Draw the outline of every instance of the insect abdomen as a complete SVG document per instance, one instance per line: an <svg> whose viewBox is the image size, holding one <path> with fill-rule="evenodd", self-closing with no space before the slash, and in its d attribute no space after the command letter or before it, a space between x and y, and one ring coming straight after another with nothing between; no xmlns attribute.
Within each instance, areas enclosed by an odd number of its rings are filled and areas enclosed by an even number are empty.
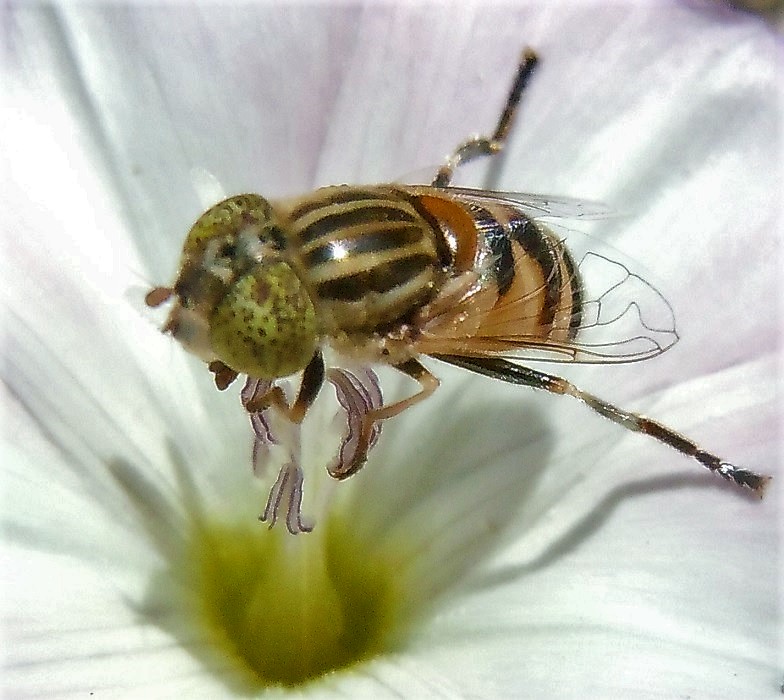
<svg viewBox="0 0 784 700"><path fill-rule="evenodd" d="M522 213L515 207L504 204L488 203L482 206L473 203L465 205L473 217L480 241L475 265L493 277L497 297L491 308L483 313L476 335L482 337L530 337L531 342L571 340L575 335L580 324L581 282L570 253L554 234Z"/></svg>
<svg viewBox="0 0 784 700"><path fill-rule="evenodd" d="M415 200L400 189L391 186L374 188L330 187L319 190L293 207L289 213L289 228L295 253L301 268L304 281L320 308L320 314L327 326L324 332L374 332L403 319L432 297L444 274L445 258L440 233L416 206Z"/></svg>
<svg viewBox="0 0 784 700"><path fill-rule="evenodd" d="M556 341L570 340L574 338L580 325L582 300L582 283L576 266L570 252L554 234L544 226L520 214L511 220L512 231L511 238L514 244L519 246L520 253L539 269L543 280L542 286L535 295L539 305L539 310L537 319L540 330L547 340ZM517 265L516 270L519 274L521 268ZM504 295L498 300L503 303ZM511 296L510 289L505 294Z"/></svg>

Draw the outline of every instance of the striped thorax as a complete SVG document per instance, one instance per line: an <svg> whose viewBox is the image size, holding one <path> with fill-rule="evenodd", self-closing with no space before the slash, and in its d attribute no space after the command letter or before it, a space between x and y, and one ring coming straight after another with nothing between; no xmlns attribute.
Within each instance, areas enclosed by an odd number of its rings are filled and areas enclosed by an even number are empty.
<svg viewBox="0 0 784 700"><path fill-rule="evenodd" d="M344 186L323 188L287 207L282 205L289 234L290 253L319 310L324 334L330 336L371 334L386 331L410 317L414 309L431 299L447 274L449 263L449 252L433 219L414 197L401 188L393 187L357 188Z"/></svg>

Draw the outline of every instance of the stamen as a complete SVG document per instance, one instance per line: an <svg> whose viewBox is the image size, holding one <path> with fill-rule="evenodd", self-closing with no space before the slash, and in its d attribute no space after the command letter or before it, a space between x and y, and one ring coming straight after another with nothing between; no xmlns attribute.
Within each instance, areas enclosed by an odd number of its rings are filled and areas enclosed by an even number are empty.
<svg viewBox="0 0 784 700"><path fill-rule="evenodd" d="M282 443L272 431L269 415L266 409L259 411L252 411L253 403L266 394L272 385L272 381L250 378L249 376L241 392L240 397L243 405L248 412L254 435L254 440L252 450L252 466L254 475L260 477L266 473L266 462L270 457L271 447Z"/></svg>
<svg viewBox="0 0 784 700"><path fill-rule="evenodd" d="M338 478L348 472L354 472L361 463L365 461L368 452L375 444L381 432L381 423L377 422L372 426L367 450L359 450L360 440L364 418L371 411L380 407L384 401L376 374L368 368L363 370L360 375L337 368L331 368L326 376L335 388L337 398L346 413L347 429L342 439L336 459L327 467L331 476Z"/></svg>
<svg viewBox="0 0 784 700"><path fill-rule="evenodd" d="M304 477L301 469L293 459L282 466L275 483L271 489L264 512L258 519L263 522L268 522L271 529L280 517L281 508L285 506L287 530L293 535L313 530L313 525L303 523L301 511ZM273 383L269 380L248 378L240 394L243 406L249 411L251 424L254 434L252 461L254 475L261 476L265 471L272 447L282 443L272 431L269 411L272 407L259 411L252 410L253 405L261 397L267 394ZM294 429L299 431L299 425Z"/></svg>
<svg viewBox="0 0 784 700"><path fill-rule="evenodd" d="M270 448L274 445L279 445L280 441L272 432L266 409L262 411L250 412L250 421L254 436L254 441L252 451L252 465L254 475L258 477L266 472L266 462L270 455ZM241 392L241 400L244 407L248 410L248 406L260 397L267 393L272 383L272 381L248 378Z"/></svg>
<svg viewBox="0 0 784 700"><path fill-rule="evenodd" d="M264 512L258 519L262 522L268 522L270 530L276 523L281 514L281 505L285 504L286 513L285 518L288 531L293 535L312 531L314 525L306 524L302 521L301 506L304 480L301 468L290 461L281 468L277 479L270 492Z"/></svg>
<svg viewBox="0 0 784 700"><path fill-rule="evenodd" d="M252 449L252 467L254 475L258 477L262 475L266 472L266 462L269 458L271 446L280 444L271 431L266 417L263 412L251 414L250 420L254 435L254 441Z"/></svg>
<svg viewBox="0 0 784 700"><path fill-rule="evenodd" d="M241 403L250 413L254 412L247 407L257 401L268 392L272 385L270 380L257 379L248 377L244 386L240 393Z"/></svg>
<svg viewBox="0 0 784 700"><path fill-rule="evenodd" d="M272 456L273 448L286 448L288 457L271 489L264 511L258 520L268 523L271 529L282 516L284 510L287 529L292 534L312 531L313 525L303 522L301 512L304 476L298 456L301 425L289 422L284 436L279 435L280 427L273 419L274 403L259 411L255 408L274 386L273 381L248 378L241 392L241 401L249 416L254 436L252 462L254 474L259 477L264 474ZM378 379L372 370L366 369L353 373L343 369L330 369L328 379L335 387L337 398L346 415L346 429L334 460L327 468L330 475L336 478L344 478L356 471L366 459L369 449L375 445L381 432L380 422L374 423L364 437L362 433L365 420L369 413L384 404Z"/></svg>

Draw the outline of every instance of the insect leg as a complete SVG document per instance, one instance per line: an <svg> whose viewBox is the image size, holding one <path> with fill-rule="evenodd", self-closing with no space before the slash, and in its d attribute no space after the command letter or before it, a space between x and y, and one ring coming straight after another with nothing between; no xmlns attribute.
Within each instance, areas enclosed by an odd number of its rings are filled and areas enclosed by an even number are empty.
<svg viewBox="0 0 784 700"><path fill-rule="evenodd" d="M292 422L299 423L302 421L307 411L315 400L323 384L325 377L325 368L323 358L320 351L317 350L305 368L299 390L295 401L289 413L289 417Z"/></svg>
<svg viewBox="0 0 784 700"><path fill-rule="evenodd" d="M704 450L687 438L662 424L643 416L625 411L581 390L563 378L543 373L521 366L500 358L478 358L449 355L433 355L433 357L480 374L511 383L523 385L577 398L599 414L632 431L646 434L695 460L711 471L743 488L747 488L761 497L770 478L735 466Z"/></svg>
<svg viewBox="0 0 784 700"><path fill-rule="evenodd" d="M433 187L445 187L450 184L455 170L461 165L483 156L490 156L500 152L504 146L523 91L538 62L538 57L531 49L526 48L523 52L518 70L513 83L503 111L492 137L474 137L461 144L438 170L432 182Z"/></svg>
<svg viewBox="0 0 784 700"><path fill-rule="evenodd" d="M393 367L420 383L421 391L405 399L368 411L363 417L354 458L347 464L341 465L340 469L330 469L330 475L338 480L346 479L358 471L366 461L372 435L373 426L376 422L393 417L430 396L439 387L439 380L414 358Z"/></svg>
<svg viewBox="0 0 784 700"><path fill-rule="evenodd" d="M292 423L301 423L307 411L319 393L325 377L325 368L321 353L316 351L304 371L297 396L293 404L289 405L282 389L276 385L272 387L260 397L254 398L246 403L245 408L250 413L262 411L269 407L273 406L287 417Z"/></svg>

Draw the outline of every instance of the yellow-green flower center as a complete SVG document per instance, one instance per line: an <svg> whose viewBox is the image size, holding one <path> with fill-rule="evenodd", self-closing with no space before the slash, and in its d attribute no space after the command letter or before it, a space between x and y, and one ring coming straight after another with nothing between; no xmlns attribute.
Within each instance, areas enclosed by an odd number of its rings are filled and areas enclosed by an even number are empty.
<svg viewBox="0 0 784 700"><path fill-rule="evenodd" d="M398 643L406 625L399 562L388 550L382 553L354 536L350 528L330 517L311 534L293 537L280 527L270 531L254 520L234 526L203 523L195 527L185 562L194 594L195 616L218 654L227 657L251 687L260 688L278 685L293 686L354 665L390 650Z"/></svg>

